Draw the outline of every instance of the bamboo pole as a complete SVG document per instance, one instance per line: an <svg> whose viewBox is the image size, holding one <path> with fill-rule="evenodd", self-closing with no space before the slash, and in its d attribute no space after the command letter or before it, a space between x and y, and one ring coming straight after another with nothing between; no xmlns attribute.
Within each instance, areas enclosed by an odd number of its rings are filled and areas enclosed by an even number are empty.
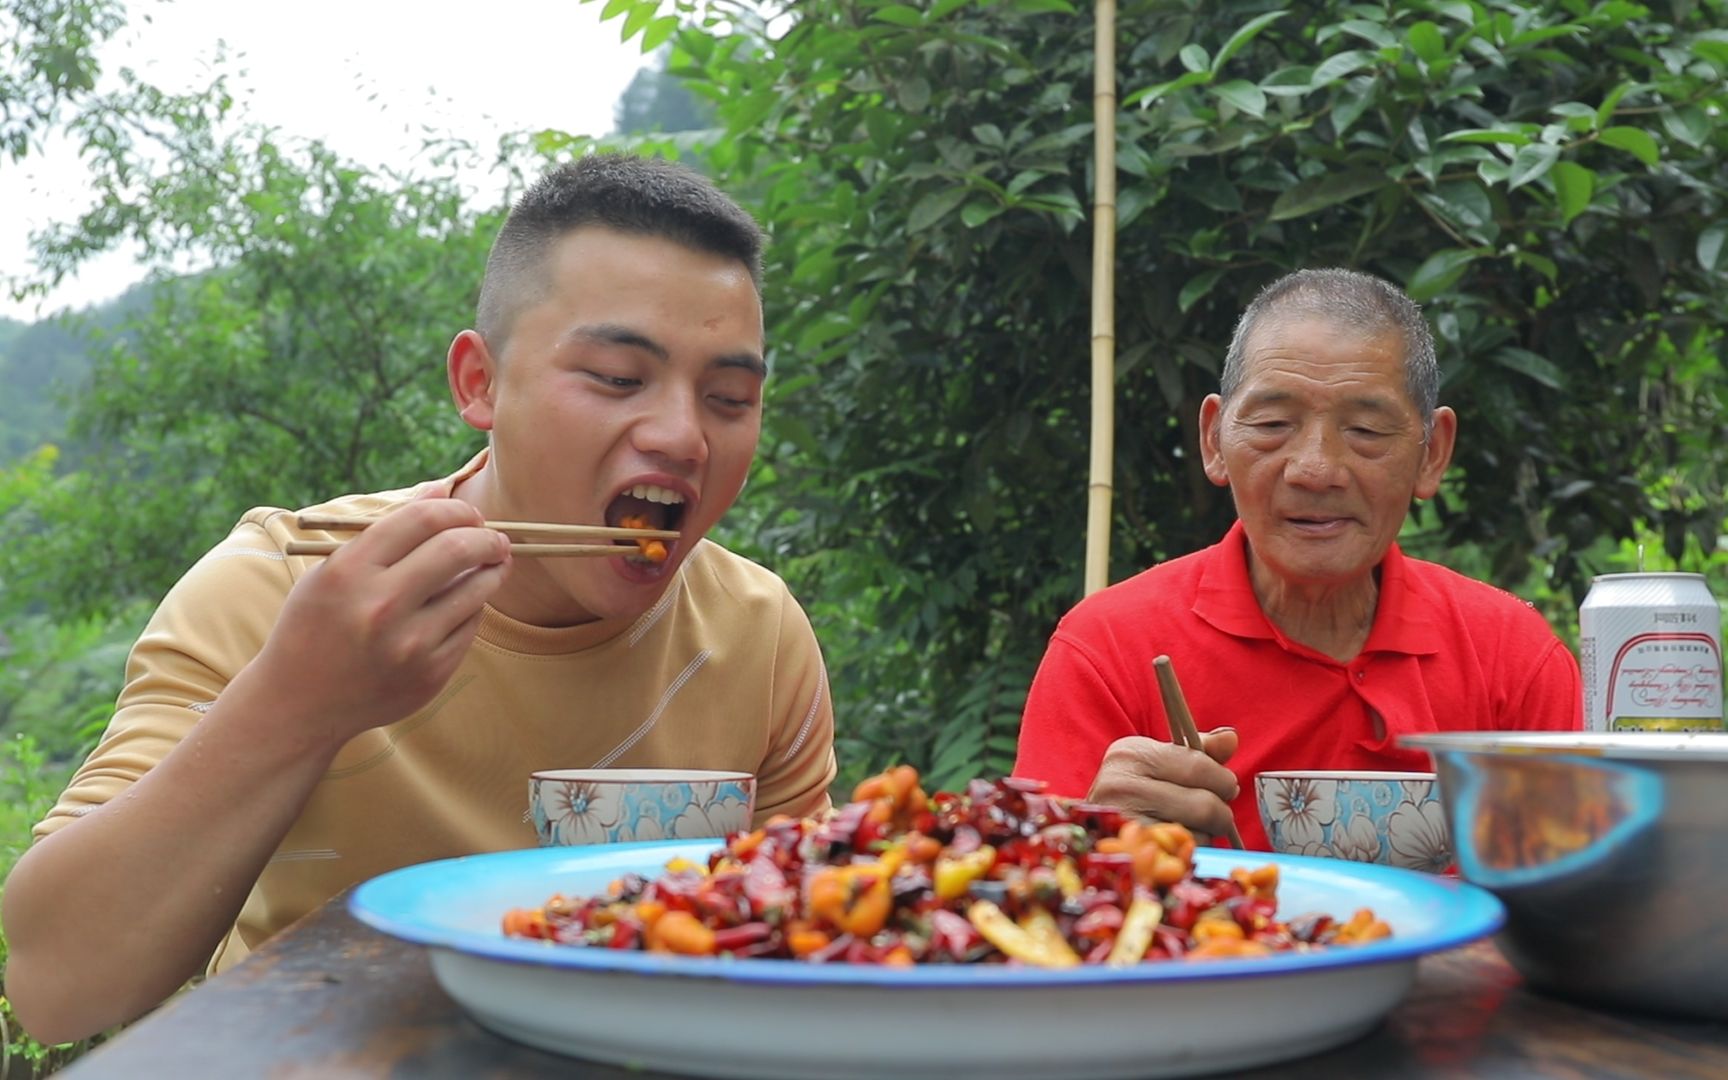
<svg viewBox="0 0 1728 1080"><path fill-rule="evenodd" d="M1091 348L1091 428L1084 591L1088 595L1107 586L1108 577L1113 487L1114 406L1114 277L1116 218L1116 115L1115 0L1096 0L1094 108L1095 134L1094 255L1092 273Z"/></svg>

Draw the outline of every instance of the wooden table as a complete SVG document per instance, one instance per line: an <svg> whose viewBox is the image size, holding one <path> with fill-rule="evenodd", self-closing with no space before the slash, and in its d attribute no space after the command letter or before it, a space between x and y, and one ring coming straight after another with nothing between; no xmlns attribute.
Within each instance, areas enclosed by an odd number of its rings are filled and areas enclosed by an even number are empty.
<svg viewBox="0 0 1728 1080"><path fill-rule="evenodd" d="M568 1059L512 1043L478 1027L437 987L424 950L375 932L352 919L340 897L276 937L240 966L160 1010L59 1074L66 1080L225 1078L464 1078L571 1077L643 1080L644 1072ZM1414 992L1370 1035L1336 1050L1237 1076L1339 1079L1359 1077L1479 1077L1654 1078L1684 1080L1728 1077L1728 1024L1678 1022L1592 1010L1530 992L1489 941L1423 959Z"/></svg>

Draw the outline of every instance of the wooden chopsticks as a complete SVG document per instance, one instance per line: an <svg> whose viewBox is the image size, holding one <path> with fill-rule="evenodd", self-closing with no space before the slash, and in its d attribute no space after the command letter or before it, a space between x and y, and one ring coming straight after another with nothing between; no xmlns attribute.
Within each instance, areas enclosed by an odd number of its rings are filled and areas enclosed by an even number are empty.
<svg viewBox="0 0 1728 1080"><path fill-rule="evenodd" d="M1166 655L1159 655L1153 662L1173 739L1176 744L1204 753L1203 744L1179 683L1170 658ZM1245 845L1233 819L1228 827L1228 837L1237 849L1245 849Z"/></svg>
<svg viewBox="0 0 1728 1080"><path fill-rule="evenodd" d="M487 521L484 526L512 536L511 551L513 555L531 557L609 557L627 554L632 550L622 544L540 543L516 540L517 536L564 537L598 540L621 539L642 541L677 539L681 534L674 530L647 529L531 522ZM318 531L355 531L364 529L380 521L377 517L301 514L296 519L299 528ZM340 541L289 541L284 550L287 555L329 555L342 546Z"/></svg>
<svg viewBox="0 0 1728 1080"><path fill-rule="evenodd" d="M522 557L609 557L630 554L634 549L621 545L542 544L513 542L510 547L511 555ZM285 543L284 554L292 556L328 556L345 545L336 541L314 541L292 540Z"/></svg>

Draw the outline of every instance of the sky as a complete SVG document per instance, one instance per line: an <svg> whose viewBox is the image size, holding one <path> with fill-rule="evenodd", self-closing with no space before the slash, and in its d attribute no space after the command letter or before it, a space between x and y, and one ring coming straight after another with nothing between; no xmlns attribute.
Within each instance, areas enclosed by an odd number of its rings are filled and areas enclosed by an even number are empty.
<svg viewBox="0 0 1728 1080"><path fill-rule="evenodd" d="M572 0L489 0L479 5L406 5L390 0L246 0L128 0L129 24L99 52L105 73L127 66L166 90L187 90L208 83L223 42L229 83L245 120L276 127L285 135L320 139L362 165L405 167L425 137L422 124L489 149L505 133L549 128L596 136L612 130L614 104L644 60L637 44L620 42L621 19L600 23L601 6ZM53 222L71 218L91 201L86 170L63 141L14 163L0 159L0 280L31 271L29 234ZM111 298L145 275L130 251L99 257L48 297L17 302L0 289L0 315L26 321Z"/></svg>

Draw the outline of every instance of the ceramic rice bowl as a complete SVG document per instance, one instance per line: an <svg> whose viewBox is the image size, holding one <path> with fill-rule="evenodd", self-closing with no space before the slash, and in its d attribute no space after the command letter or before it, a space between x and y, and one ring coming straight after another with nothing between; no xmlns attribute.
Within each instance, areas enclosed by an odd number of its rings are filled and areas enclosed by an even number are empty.
<svg viewBox="0 0 1728 1080"><path fill-rule="evenodd" d="M564 846L676 839L720 838L749 828L754 811L756 782L754 775L740 772L664 769L601 769L597 770L550 770L533 773L529 785L529 814L541 846Z"/></svg>

